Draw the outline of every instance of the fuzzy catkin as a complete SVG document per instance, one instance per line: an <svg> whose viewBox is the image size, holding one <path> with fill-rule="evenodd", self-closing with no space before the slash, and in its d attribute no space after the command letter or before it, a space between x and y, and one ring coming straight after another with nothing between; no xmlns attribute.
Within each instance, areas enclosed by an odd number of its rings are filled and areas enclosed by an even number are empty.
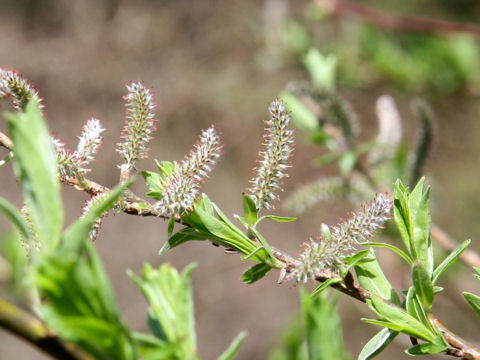
<svg viewBox="0 0 480 360"><path fill-rule="evenodd" d="M290 128L290 116L281 100L276 99L270 104L269 111L271 116L269 120L265 122L266 125L263 145L265 149L259 153L260 157L259 162L260 166L254 169L256 176L250 181L251 185L249 192L256 205L259 210L263 208L270 209L274 206L270 203L280 197L274 193L281 189L281 179L288 176L286 172L287 168L290 167L289 160L293 152L294 142L294 132Z"/></svg>
<svg viewBox="0 0 480 360"><path fill-rule="evenodd" d="M118 144L117 151L121 154L124 159L125 163L131 167L135 166L136 161L147 158L149 149L148 144L152 139L152 134L156 129L154 125L155 121L154 114L155 105L153 101L153 96L150 90L139 83L133 83L127 86L127 95L124 97L126 109L126 122L121 136L125 141Z"/></svg>
<svg viewBox="0 0 480 360"><path fill-rule="evenodd" d="M383 224L390 218L393 204L391 196L386 193L378 193L374 200L364 206L357 212L352 214L350 218L342 222L331 228L329 236L317 237L315 240L311 239L305 244L305 249L298 259L299 263L290 271L289 277L297 282L305 282L315 279L317 273L325 269L335 270L335 266L342 263L342 258L352 253L360 243L368 241L374 234L377 229L382 228Z"/></svg>
<svg viewBox="0 0 480 360"><path fill-rule="evenodd" d="M221 154L222 145L220 137L214 127L212 126L202 132L198 141L193 147L191 151L168 178L164 186L162 197L156 204L156 208L165 216L175 216L182 215L184 211L191 209L194 201L200 195L200 184L208 177L208 173L213 170Z"/></svg>

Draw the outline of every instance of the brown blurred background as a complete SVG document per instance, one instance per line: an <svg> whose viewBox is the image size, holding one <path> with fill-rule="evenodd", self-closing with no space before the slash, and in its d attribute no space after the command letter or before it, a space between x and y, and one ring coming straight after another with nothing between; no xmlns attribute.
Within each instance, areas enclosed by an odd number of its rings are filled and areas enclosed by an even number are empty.
<svg viewBox="0 0 480 360"><path fill-rule="evenodd" d="M0 66L15 68L36 85L45 101L50 129L74 149L84 121L93 116L99 118L106 128L104 145L95 162L90 178L110 187L118 182L120 156L114 151L124 120L123 97L126 83L139 80L154 88L157 104L158 131L151 147L150 158L138 165L140 169L154 169L153 159L178 161L190 148L200 131L213 123L223 132L225 156L203 190L228 214L240 213L242 192L247 187L262 138L263 119L267 117L267 105L289 81L309 78L297 57L277 33L286 19L304 16L309 1L185 1L147 1L107 0L103 1L3 0L0 4ZM155 218L138 218L123 214L111 215L104 222L97 245L113 282L122 311L129 325L136 330L146 330L146 301L125 274L127 268L138 273L146 260L156 266L167 261L180 269L192 261L199 263L193 277L198 345L202 359L212 359L221 353L240 330L246 330L249 334L237 359L264 359L292 315L299 309L298 289L288 284L276 285L276 272L254 285L243 284L239 279L247 265L234 256L203 242L188 243L162 256L156 254L166 238L166 222ZM341 86L341 90L352 103L363 126L362 137L371 138L376 133L375 98L384 93L393 93L405 118L408 139L413 138L414 121L407 104L413 95L423 95L430 100L437 114L439 136L434 154L429 158L428 171L433 188L434 219L458 240L472 237L474 248L480 249L477 239L480 235L479 157L480 111L478 93L465 85L446 94L431 93L429 88L404 89L394 82L378 77L376 81L361 87ZM301 243L316 234L322 222L331 224L353 207L345 202L329 202L292 224L265 224L262 230L272 244L296 254ZM480 324L465 307L459 291L480 292L468 269L459 265L455 270L462 273L455 282L448 283L449 292L439 297L436 312L446 324L468 338L479 333ZM347 347L354 357L377 329L359 322L360 317L371 316L365 306L341 297L340 306ZM291 176L285 183L286 192L320 175L320 171L310 168L310 160L322 152L299 133ZM419 9L412 2L399 9L394 3L369 1L389 11L418 12L460 20L475 20L476 8L467 17L433 1ZM0 329L0 359L45 359L42 354ZM69 187L63 187L69 223L79 216L86 195ZM20 205L19 190L9 166L0 172L1 195ZM387 253L385 265L396 286L406 286L406 277L396 267L399 263ZM403 338L379 359L408 358L403 353L407 339ZM138 180L133 191L143 195L147 189ZM319 21L312 27L321 33L323 24ZM278 205L277 214L287 215Z"/></svg>

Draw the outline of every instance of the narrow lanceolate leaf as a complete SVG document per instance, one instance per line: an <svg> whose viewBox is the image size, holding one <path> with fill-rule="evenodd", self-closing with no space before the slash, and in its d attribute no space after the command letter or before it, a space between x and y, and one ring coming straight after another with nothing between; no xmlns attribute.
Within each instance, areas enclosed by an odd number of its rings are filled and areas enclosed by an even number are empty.
<svg viewBox="0 0 480 360"><path fill-rule="evenodd" d="M349 358L345 352L345 347L343 343L343 337L335 299L330 299L325 296L318 296L312 297L305 291L301 291L302 310L304 318L308 353L308 359L313 360L335 359L344 360Z"/></svg>
<svg viewBox="0 0 480 360"><path fill-rule="evenodd" d="M427 327L433 330L433 329L427 317L427 313L424 308L419 301L419 297L416 292L414 287L410 287L407 293L405 301L405 307L408 313L418 320Z"/></svg>
<svg viewBox="0 0 480 360"><path fill-rule="evenodd" d="M156 130L154 124L155 123L154 114L155 105L153 101L153 97L150 90L140 83L133 83L127 86L127 95L124 97L126 109L126 122L122 132L123 143L119 143L117 151L121 154L124 159L126 165L134 166L138 160L146 158L149 150L148 145L152 138L152 133Z"/></svg>
<svg viewBox="0 0 480 360"><path fill-rule="evenodd" d="M29 237L29 232L28 227L21 213L17 209L16 207L3 198L0 198L0 212L3 212L6 217L13 223L26 239Z"/></svg>
<svg viewBox="0 0 480 360"><path fill-rule="evenodd" d="M411 257L415 260L419 259L430 277L433 272L433 250L430 235L431 223L429 197L429 187L424 191L424 178L422 178L411 193L406 189L400 181L396 182L394 188L395 199L394 216L397 227L399 230L403 241Z"/></svg>
<svg viewBox="0 0 480 360"><path fill-rule="evenodd" d="M319 130L319 123L317 118L315 114L296 96L290 92L283 92L280 97L287 106L287 107L291 112L292 125L296 128L303 131L312 132Z"/></svg>
<svg viewBox="0 0 480 360"><path fill-rule="evenodd" d="M319 50L315 48L311 48L303 58L303 62L309 73L311 77L314 84L315 85L328 90L333 90L335 86L335 78L336 72L337 58L334 54L330 54L326 56L322 55Z"/></svg>
<svg viewBox="0 0 480 360"><path fill-rule="evenodd" d="M315 296L319 295L325 290L331 286L338 283L342 282L343 280L339 278L329 278L320 285L313 290L311 294L312 297Z"/></svg>
<svg viewBox="0 0 480 360"><path fill-rule="evenodd" d="M414 264L413 263L412 259L402 250L393 245L385 243L368 242L362 244L363 246L372 247L376 247L385 248L393 251L398 255L410 265Z"/></svg>
<svg viewBox="0 0 480 360"><path fill-rule="evenodd" d="M355 266L355 271L360 285L368 290L372 294L383 298L395 304L400 304L399 297L384 274L376 258L374 250L370 248L370 257L376 261L374 261L360 264Z"/></svg>
<svg viewBox="0 0 480 360"><path fill-rule="evenodd" d="M244 216L249 226L254 226L257 221L257 209L255 203L251 197L247 194L243 194L243 202Z"/></svg>
<svg viewBox="0 0 480 360"><path fill-rule="evenodd" d="M13 150L15 155L14 168L21 185L24 197L29 208L40 240L44 244L48 244L48 248L54 248L58 243L63 225L63 209L60 196L60 187L57 176L57 167L51 139L49 134L38 102L33 99L27 106L25 111L14 114L6 114L11 137L15 145Z"/></svg>
<svg viewBox="0 0 480 360"><path fill-rule="evenodd" d="M132 184L132 179L127 182L119 185L109 192L103 195L93 203L91 207L74 223L64 231L62 245L60 248L61 253L65 256L69 255L71 253L76 253L81 248L83 243L89 236L97 224L98 220L105 215L106 212L113 208L125 190Z"/></svg>
<svg viewBox="0 0 480 360"><path fill-rule="evenodd" d="M51 254L41 257L35 269L35 283L40 291L43 300L39 310L48 327L61 338L75 343L95 359L106 359L133 360L138 359L137 349L130 332L122 321L112 288L95 248L89 244L83 242L83 251L66 255L60 252Z"/></svg>
<svg viewBox="0 0 480 360"><path fill-rule="evenodd" d="M244 331L237 335L230 345L217 359L218 360L233 360L236 356L239 351L242 344L247 335L248 334Z"/></svg>
<svg viewBox="0 0 480 360"><path fill-rule="evenodd" d="M293 130L290 129L290 116L281 100L275 99L269 107L271 118L266 123L264 142L265 150L260 152L259 166L254 170L256 175L251 181L251 186L249 192L256 205L257 209L268 209L272 208L271 202L279 198L275 192L281 191L281 183L283 178L287 177L286 171L289 166L290 158L293 152L294 138Z"/></svg>
<svg viewBox="0 0 480 360"><path fill-rule="evenodd" d="M194 319L193 298L190 277L195 265L191 264L180 273L166 263L157 269L152 268L150 264L146 264L143 269L141 277L138 277L130 271L127 273L143 293L149 304L153 318L157 323L164 335L162 336L167 343L175 346L175 359L187 359L189 360L198 359L196 352L196 338L194 324Z"/></svg>
<svg viewBox="0 0 480 360"><path fill-rule="evenodd" d="M384 328L379 332L371 339L369 341L363 348L358 357L358 360L368 360L372 359L381 353L391 342L399 333L388 328Z"/></svg>
<svg viewBox="0 0 480 360"><path fill-rule="evenodd" d="M439 343L435 343L431 342L433 343L424 343L418 344L412 347L406 351L407 354L415 356L424 355L438 354L439 353L444 352L448 349L448 345Z"/></svg>
<svg viewBox="0 0 480 360"><path fill-rule="evenodd" d="M433 274L432 280L433 284L435 284L440 276L445 272L448 267L456 261L466 248L470 245L471 241L472 240L466 240L461 244L440 263L434 271Z"/></svg>
<svg viewBox="0 0 480 360"><path fill-rule="evenodd" d="M404 310L397 306L388 303L384 300L375 295L372 295L371 305L373 309L383 320L377 323L394 330L399 331L416 338L431 342L436 336L432 331ZM369 320L366 322L375 323L375 321Z"/></svg>
<svg viewBox="0 0 480 360"><path fill-rule="evenodd" d="M433 128L432 124L434 116L432 111L426 102L418 99L411 105L413 109L420 121L420 126L417 137L417 141L414 149L410 156L410 185L413 186L421 177L425 162L430 152L433 139Z"/></svg>
<svg viewBox="0 0 480 360"><path fill-rule="evenodd" d="M424 309L427 314L430 313L434 298L433 286L430 275L427 272L420 261L418 260L414 262L412 269L412 279L416 294L417 294Z"/></svg>
<svg viewBox="0 0 480 360"><path fill-rule="evenodd" d="M467 292L463 292L462 294L473 310L480 316L480 297L471 293Z"/></svg>
<svg viewBox="0 0 480 360"><path fill-rule="evenodd" d="M246 284L251 284L257 281L262 278L272 269L270 265L264 263L260 263L251 267L246 271L244 273L241 278L243 282L248 283Z"/></svg>

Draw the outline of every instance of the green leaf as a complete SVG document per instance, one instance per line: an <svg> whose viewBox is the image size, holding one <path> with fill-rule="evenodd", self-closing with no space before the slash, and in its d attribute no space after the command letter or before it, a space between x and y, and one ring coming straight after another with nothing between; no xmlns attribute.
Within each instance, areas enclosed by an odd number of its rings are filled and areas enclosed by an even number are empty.
<svg viewBox="0 0 480 360"><path fill-rule="evenodd" d="M150 264L145 264L141 277L138 277L130 271L127 273L143 293L147 300L154 316L164 333L168 344L176 344L175 351L176 358L181 359L198 359L196 352L196 338L194 326L194 314L192 292L190 280L190 275L195 265L191 265L187 267L180 273L175 269L167 264L163 264L157 269L152 268Z"/></svg>
<svg viewBox="0 0 480 360"><path fill-rule="evenodd" d="M292 222L296 220L296 217L284 217L273 215L266 215L261 217L260 217L256 223L257 224L264 220L265 219L270 219L279 222Z"/></svg>
<svg viewBox="0 0 480 360"><path fill-rule="evenodd" d="M291 113L291 117L293 126L303 131L309 132L313 132L319 129L318 120L314 113L296 96L289 92L281 92L280 97L284 102Z"/></svg>
<svg viewBox="0 0 480 360"><path fill-rule="evenodd" d="M241 346L247 334L246 332L240 332L235 338L230 345L217 359L218 360L230 360L234 359L240 349Z"/></svg>
<svg viewBox="0 0 480 360"><path fill-rule="evenodd" d="M251 253L247 255L241 256L241 259L245 261L250 259L256 254L261 251L264 252L265 252L265 255L261 255L262 257L263 258L267 256L266 253L265 249L264 250L263 246L261 246L257 248Z"/></svg>
<svg viewBox="0 0 480 360"><path fill-rule="evenodd" d="M374 249L370 249L370 257L374 259L375 261L359 264L355 266L355 271L360 285L365 288L371 293L379 296L395 304L401 304L397 294L388 280L385 276L380 266L376 260Z"/></svg>
<svg viewBox="0 0 480 360"><path fill-rule="evenodd" d="M63 224L63 208L60 195L60 185L58 180L56 159L51 139L42 114L40 106L36 100L32 99L27 105L25 112L19 112L14 114L6 113L6 117L11 138L15 145L13 150L14 154L14 169L17 177L19 178L25 200L30 209L33 221L37 230L40 242L46 245L49 249L53 249L58 245Z"/></svg>
<svg viewBox="0 0 480 360"><path fill-rule="evenodd" d="M3 198L0 198L0 211L4 213L4 214L16 227L23 235L25 238L29 238L30 236L28 228L23 217L16 207Z"/></svg>
<svg viewBox="0 0 480 360"><path fill-rule="evenodd" d="M408 252L412 255L412 248L410 239L413 234L413 230L411 224L410 213L410 209L408 205L408 197L406 188L403 185L398 179L394 185L394 218L397 228L401 235L402 240Z"/></svg>
<svg viewBox="0 0 480 360"><path fill-rule="evenodd" d="M439 264L435 270L434 269L432 280L433 284L435 284L440 276L441 276L448 267L456 261L466 248L470 245L471 241L472 240L466 240L461 244L451 253L444 259L440 265Z"/></svg>
<svg viewBox="0 0 480 360"><path fill-rule="evenodd" d="M431 220L429 198L430 188L427 188L419 202L415 212L414 229L414 240L413 242L416 258L420 260L428 273L430 277L433 272L433 268L434 264L433 259L433 250L430 236ZM418 186L423 183L419 182Z"/></svg>
<svg viewBox="0 0 480 360"><path fill-rule="evenodd" d="M162 247L159 252L160 255L171 249L185 242L193 240L207 240L212 238L211 234L204 232L191 228L184 228L172 235Z"/></svg>
<svg viewBox="0 0 480 360"><path fill-rule="evenodd" d="M431 221L429 199L429 188L425 191L423 190L425 178L422 178L410 194L400 181L396 182L394 188L395 201L394 205L394 215L395 221L407 249L413 260L420 260L430 277L433 272L433 252L430 235Z"/></svg>
<svg viewBox="0 0 480 360"><path fill-rule="evenodd" d="M374 311L387 323L392 325L383 325L396 331L398 331L414 337L420 339L431 342L436 336L432 331L404 310L397 306L389 303L376 295L372 295L371 305Z"/></svg>
<svg viewBox="0 0 480 360"><path fill-rule="evenodd" d="M347 266L342 268L341 271L341 277L345 277L350 270L352 268L357 265L361 264L375 261L375 259L369 256L371 251L367 250L362 250L353 255L345 257L342 260L343 263L347 265Z"/></svg>
<svg viewBox="0 0 480 360"><path fill-rule="evenodd" d="M141 174L145 180L146 184L150 191L146 194L149 197L159 200L162 198L162 194L163 188L162 178L160 174L149 171L142 171Z"/></svg>
<svg viewBox="0 0 480 360"><path fill-rule="evenodd" d="M79 253L76 258L62 255L60 250L52 254L46 254L40 258L36 265L34 279L43 299L40 312L48 327L64 340L72 341L96 358L103 359L137 360L136 348L131 335L121 319L112 288L94 246L83 242L83 257Z"/></svg>
<svg viewBox="0 0 480 360"><path fill-rule="evenodd" d="M271 248L267 241L264 238L255 228L250 228L251 232L255 235L256 239L259 240L259 241L267 253L271 261L275 264L276 260L274 256Z"/></svg>
<svg viewBox="0 0 480 360"><path fill-rule="evenodd" d="M335 162L339 160L341 158L341 154L335 153L328 153L326 154L321 156L313 160L313 166L317 167L321 167Z"/></svg>
<svg viewBox="0 0 480 360"><path fill-rule="evenodd" d="M167 235L169 239L172 236L175 224L175 217L173 216L169 219L168 226Z"/></svg>
<svg viewBox="0 0 480 360"><path fill-rule="evenodd" d="M245 235L239 228L235 226L221 210L213 201L212 203L211 203L220 220L222 221L235 232L241 237L244 237ZM206 197L206 195L203 195L203 197Z"/></svg>
<svg viewBox="0 0 480 360"><path fill-rule="evenodd" d="M416 356L420 355L439 354L437 353L445 352L448 348L448 346L444 344L439 344L435 343L431 342L433 343L424 343L418 344L412 347L407 350L406 351L407 354Z"/></svg>
<svg viewBox="0 0 480 360"><path fill-rule="evenodd" d="M243 282L248 283L246 284L251 284L257 281L265 276L272 268L270 265L264 263L260 263L251 267L247 270L244 273L241 278Z"/></svg>
<svg viewBox="0 0 480 360"><path fill-rule="evenodd" d="M255 203L251 197L247 194L243 193L243 206L245 217L246 220L249 226L254 226L254 225L257 221L257 209Z"/></svg>
<svg viewBox="0 0 480 360"><path fill-rule="evenodd" d="M346 151L340 158L338 164L339 162L339 167L340 173L344 176L346 176L350 174L350 173L353 169L357 160L356 158L356 154L352 151Z"/></svg>
<svg viewBox="0 0 480 360"><path fill-rule="evenodd" d="M343 281L342 279L338 278L329 278L320 285L313 290L311 294L311 296L316 296L320 294L329 287L337 283L339 283Z"/></svg>
<svg viewBox="0 0 480 360"><path fill-rule="evenodd" d="M381 353L391 342L399 333L388 328L384 328L379 332L371 339L368 342L363 348L358 356L358 360L368 360L372 359Z"/></svg>
<svg viewBox="0 0 480 360"><path fill-rule="evenodd" d="M419 260L416 260L413 265L412 270L412 279L416 294L417 294L422 305L426 313L428 314L430 313L434 298L433 284L429 275Z"/></svg>
<svg viewBox="0 0 480 360"><path fill-rule="evenodd" d="M384 243L370 242L366 242L361 244L363 246L369 247L373 247L386 248L395 252L396 253L411 266L413 263L412 259L402 250L395 246L390 244Z"/></svg>
<svg viewBox="0 0 480 360"><path fill-rule="evenodd" d="M480 297L471 293L467 292L463 292L462 294L468 303L475 312L480 316Z"/></svg>
<svg viewBox="0 0 480 360"><path fill-rule="evenodd" d="M432 327L428 320L425 310L421 305L415 290L413 287L410 287L407 293L405 301L405 306L408 313L418 320L424 325L429 328L433 331Z"/></svg>
<svg viewBox="0 0 480 360"><path fill-rule="evenodd" d="M244 227L248 229L249 227L247 220L245 218L238 215L234 214L234 216Z"/></svg>
<svg viewBox="0 0 480 360"><path fill-rule="evenodd" d="M151 335L139 333L134 333L133 336L138 348L142 360L148 360L171 359L175 359L176 355L177 348L176 344L169 344Z"/></svg>
<svg viewBox="0 0 480 360"><path fill-rule="evenodd" d="M218 241L219 244L236 250L244 254L250 254L257 246L245 235L233 230L230 226L199 208L200 207L194 206L195 212L199 217L205 227L210 233L214 235L214 239Z"/></svg>
<svg viewBox="0 0 480 360"><path fill-rule="evenodd" d="M317 48L311 48L303 58L303 62L309 73L312 79L313 84L329 90L333 90L335 86L335 76L337 61L337 57L332 54L325 56L321 54Z"/></svg>
<svg viewBox="0 0 480 360"><path fill-rule="evenodd" d="M126 189L133 183L134 179L130 179L129 181L118 185L111 191L103 195L102 199L97 201L96 202L89 211L66 229L63 235L59 253L62 256L69 256L72 254L78 257L79 250L89 235L89 233L99 218L100 218L116 204Z"/></svg>
<svg viewBox="0 0 480 360"><path fill-rule="evenodd" d="M345 352L345 347L343 343L343 337L337 310L336 301L328 299L327 296L317 296L313 297L305 291L301 291L301 295L302 309L304 317L308 352L308 359L313 360L333 359L344 360L349 358Z"/></svg>

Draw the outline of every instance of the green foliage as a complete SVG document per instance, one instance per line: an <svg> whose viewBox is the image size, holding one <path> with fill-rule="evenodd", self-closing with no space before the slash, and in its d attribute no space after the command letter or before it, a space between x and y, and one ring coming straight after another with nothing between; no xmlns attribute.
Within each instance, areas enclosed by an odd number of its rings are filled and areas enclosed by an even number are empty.
<svg viewBox="0 0 480 360"><path fill-rule="evenodd" d="M40 311L46 324L63 338L75 343L97 358L104 359L137 359L136 348L130 332L123 323L108 278L92 245L85 245L82 251L77 253L70 253L67 258L60 257L56 254L44 257L37 266L35 276L35 282L46 301L41 307Z"/></svg>
<svg viewBox="0 0 480 360"><path fill-rule="evenodd" d="M394 218L405 246L411 258L415 260L419 260L427 272L430 277L433 272L433 252L430 234L431 221L430 216L429 196L430 188L424 191L424 184L425 180L423 177L410 193L399 180L394 187L395 202L394 211Z"/></svg>
<svg viewBox="0 0 480 360"><path fill-rule="evenodd" d="M192 294L190 282L190 274L196 265L191 265L184 269L180 274L173 268L165 264L158 269L153 269L148 263L143 267L141 278L137 277L130 270L129 275L143 293L150 305L149 320L149 326L152 332L161 340L165 342L167 346L171 347L171 359L198 359L196 347L196 338L194 326L194 320Z"/></svg>
<svg viewBox="0 0 480 360"><path fill-rule="evenodd" d="M55 156L50 136L44 121L40 106L37 101L33 100L27 104L25 112L19 112L15 114L6 114L11 140L16 144L13 150L15 159L14 164L15 172L20 181L27 207L28 206L41 243L49 249L55 249L58 245L63 224L63 210L60 195L60 187L57 175Z"/></svg>
<svg viewBox="0 0 480 360"><path fill-rule="evenodd" d="M305 329L309 359L312 360L321 360L334 359L345 360L350 358L345 351L340 323L336 309L336 301L328 300L326 296L317 296L313 297L303 290L301 293L302 308L305 324Z"/></svg>
<svg viewBox="0 0 480 360"><path fill-rule="evenodd" d="M170 175L177 169L179 165L175 162L163 161L161 163L156 160L155 162L159 171L159 173L148 171L142 171L141 173L147 185L150 190L146 195L154 199L160 200L162 198L162 194L164 190L164 186L166 183Z"/></svg>

